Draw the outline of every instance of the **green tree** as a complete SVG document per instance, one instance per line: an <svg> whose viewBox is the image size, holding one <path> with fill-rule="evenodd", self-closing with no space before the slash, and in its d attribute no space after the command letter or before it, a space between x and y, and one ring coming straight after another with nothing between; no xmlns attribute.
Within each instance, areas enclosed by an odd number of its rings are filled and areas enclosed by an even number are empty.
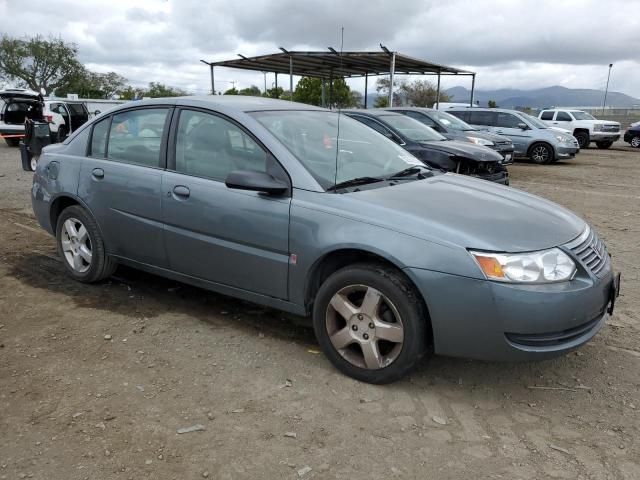
<svg viewBox="0 0 640 480"><path fill-rule="evenodd" d="M103 74L92 72L84 69L81 73L67 84L54 90L56 96L64 97L70 93L76 93L82 98L110 99L124 90L126 85L126 79L115 72L111 72Z"/></svg>
<svg viewBox="0 0 640 480"><path fill-rule="evenodd" d="M233 88L227 90L222 94L225 95L239 95L239 91L234 87L231 87Z"/></svg>
<svg viewBox="0 0 640 480"><path fill-rule="evenodd" d="M491 108L497 108L497 104L495 100L489 100L488 103L488 107Z"/></svg>
<svg viewBox="0 0 640 480"><path fill-rule="evenodd" d="M130 100L139 99L145 96L145 89L141 88L134 87L129 85L122 89L119 93L119 98L123 100Z"/></svg>
<svg viewBox="0 0 640 480"><path fill-rule="evenodd" d="M238 91L238 95L249 96L261 96L261 92L260 90L257 86L253 85L249 87L242 89Z"/></svg>
<svg viewBox="0 0 640 480"><path fill-rule="evenodd" d="M399 89L404 101L409 105L419 107L430 107L435 104L438 98L438 94L436 86L431 82L427 80L416 80L412 82L404 81L400 82ZM444 92L440 91L439 98L439 102L449 102L452 98Z"/></svg>
<svg viewBox="0 0 640 480"><path fill-rule="evenodd" d="M389 106L388 101L390 83L390 79L387 77L379 77L376 81L376 90L379 95L373 105L377 108L383 108ZM393 104L396 105L400 104L400 97L396 87L400 84L396 81L394 81L394 85ZM377 102L382 102L384 101L379 99L382 97L386 98L386 103L383 107L376 106Z"/></svg>
<svg viewBox="0 0 640 480"><path fill-rule="evenodd" d="M344 79L334 79L332 83L333 89L329 82L325 82L325 103L333 107L344 108L352 107L358 105L361 98L360 94L352 91ZM320 78L302 77L296 86L293 96L293 100L299 102L319 106L322 104L322 81Z"/></svg>
<svg viewBox="0 0 640 480"><path fill-rule="evenodd" d="M284 91L282 87L273 87L275 88L267 89L267 90L265 94L262 95L269 98L276 98L276 99L280 98Z"/></svg>
<svg viewBox="0 0 640 480"><path fill-rule="evenodd" d="M167 86L163 84L155 82L151 82L143 95L151 98L174 97L183 96L187 95L187 92L181 89L173 87Z"/></svg>
<svg viewBox="0 0 640 480"><path fill-rule="evenodd" d="M73 81L82 73L83 68L77 58L77 47L72 43L66 43L60 38L53 38L45 39L41 36L19 39L4 34L0 39L0 71L5 78L18 83L36 91L44 88L47 92L51 92Z"/></svg>
<svg viewBox="0 0 640 480"><path fill-rule="evenodd" d="M376 99L374 103L374 107L377 108L385 108L389 106L389 103L388 96L383 95L379 95Z"/></svg>

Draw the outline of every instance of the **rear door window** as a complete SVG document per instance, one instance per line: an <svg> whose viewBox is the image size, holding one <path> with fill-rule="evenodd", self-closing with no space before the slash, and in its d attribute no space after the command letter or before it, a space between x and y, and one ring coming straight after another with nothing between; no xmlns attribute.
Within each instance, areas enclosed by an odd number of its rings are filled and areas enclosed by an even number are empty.
<svg viewBox="0 0 640 480"><path fill-rule="evenodd" d="M558 111L556 117L556 121L565 121L569 122L573 120L571 116L567 112L563 111Z"/></svg>
<svg viewBox="0 0 640 480"><path fill-rule="evenodd" d="M109 134L107 157L113 160L159 168L161 146L168 112L169 108L147 108L138 110L131 110L114 115Z"/></svg>
<svg viewBox="0 0 640 480"><path fill-rule="evenodd" d="M552 111L544 111L541 115L541 120L545 120L550 121L548 120L553 120L554 114L554 112Z"/></svg>
<svg viewBox="0 0 640 480"><path fill-rule="evenodd" d="M497 112L483 111L468 111L469 117L468 123L476 125L489 126L493 127L497 126Z"/></svg>
<svg viewBox="0 0 640 480"><path fill-rule="evenodd" d="M417 120L426 125L432 128L439 128L439 125L429 117L418 112L412 111L402 111L404 112L400 112L410 117Z"/></svg>

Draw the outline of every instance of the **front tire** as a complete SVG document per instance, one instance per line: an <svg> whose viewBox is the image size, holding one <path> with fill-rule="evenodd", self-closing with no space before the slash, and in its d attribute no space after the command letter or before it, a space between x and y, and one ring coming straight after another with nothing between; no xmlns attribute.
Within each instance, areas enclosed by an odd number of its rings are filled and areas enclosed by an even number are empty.
<svg viewBox="0 0 640 480"><path fill-rule="evenodd" d="M34 172L36 171L37 165L40 155L33 155L30 160L30 162L29 166L31 171Z"/></svg>
<svg viewBox="0 0 640 480"><path fill-rule="evenodd" d="M56 230L56 241L59 255L62 259L65 267L74 279L84 283L94 283L109 277L116 269L117 263L110 257L106 253L103 240L97 223L87 211L78 205L74 205L65 209L58 218Z"/></svg>
<svg viewBox="0 0 640 480"><path fill-rule="evenodd" d="M640 148L640 136L636 136L632 138L630 142L630 145L635 148Z"/></svg>
<svg viewBox="0 0 640 480"><path fill-rule="evenodd" d="M577 139L580 149L584 149L588 148L590 141L590 137L588 133L583 131L578 131L580 132L576 132L572 135Z"/></svg>
<svg viewBox="0 0 640 480"><path fill-rule="evenodd" d="M322 350L334 366L345 375L367 383L381 384L393 382L401 378L414 368L427 350L428 341L428 315L422 299L408 279L395 269L375 264L356 264L342 269L334 273L321 285L314 302L313 319L315 333Z"/></svg>
<svg viewBox="0 0 640 480"><path fill-rule="evenodd" d="M534 163L539 164L547 164L554 161L555 157L553 150L548 144L542 143L535 143L530 149L529 153L529 157Z"/></svg>
<svg viewBox="0 0 640 480"><path fill-rule="evenodd" d="M612 146L613 142L611 141L602 141L600 142L596 142L597 148L600 149L608 149Z"/></svg>

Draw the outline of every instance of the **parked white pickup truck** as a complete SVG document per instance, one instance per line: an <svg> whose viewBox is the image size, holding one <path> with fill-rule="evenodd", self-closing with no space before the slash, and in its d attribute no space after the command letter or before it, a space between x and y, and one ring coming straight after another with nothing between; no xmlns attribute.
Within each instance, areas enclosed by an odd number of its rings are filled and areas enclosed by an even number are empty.
<svg viewBox="0 0 640 480"><path fill-rule="evenodd" d="M573 135L578 141L580 148L587 148L591 142L595 142L598 148L605 149L609 148L612 144L620 138L620 123L611 121L600 120L596 119L588 113L580 110L564 109L548 109L540 111L539 119L550 127L559 127L571 131Z"/></svg>

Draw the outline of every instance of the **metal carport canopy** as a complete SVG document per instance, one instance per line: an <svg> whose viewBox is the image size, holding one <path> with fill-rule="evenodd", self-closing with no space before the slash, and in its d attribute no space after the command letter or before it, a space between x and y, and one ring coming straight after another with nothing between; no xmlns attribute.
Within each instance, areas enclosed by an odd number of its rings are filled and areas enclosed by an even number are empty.
<svg viewBox="0 0 640 480"><path fill-rule="evenodd" d="M465 75L473 77L471 103L473 103L473 89L475 81L475 72L468 71L444 65L433 63L390 51L381 45L382 51L366 52L350 51L341 53L332 48L325 51L288 51L282 48L280 53L250 57L240 56L236 59L214 62L200 61L210 66L212 79L212 91L215 91L213 87L213 67L219 66L254 71L279 73L290 75L290 90L293 90L292 79L293 75L321 78L327 80L339 78L367 77L371 75L390 75L392 79L394 74L413 75L438 75L438 94L441 75Z"/></svg>

